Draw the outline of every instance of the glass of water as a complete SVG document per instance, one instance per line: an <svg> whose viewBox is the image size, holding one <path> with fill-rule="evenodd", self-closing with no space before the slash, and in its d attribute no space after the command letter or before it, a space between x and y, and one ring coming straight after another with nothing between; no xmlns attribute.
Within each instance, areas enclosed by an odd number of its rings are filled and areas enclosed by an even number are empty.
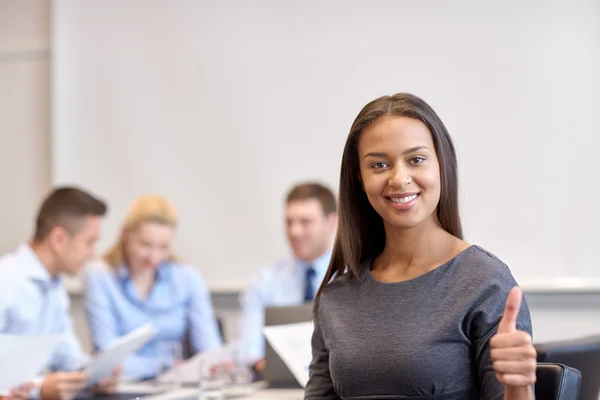
<svg viewBox="0 0 600 400"><path fill-rule="evenodd" d="M253 381L253 372L251 368L244 358L241 346L236 343L234 343L229 346L228 353L229 351L228 358L229 362L227 372L231 384L241 389L246 386L252 385Z"/></svg>
<svg viewBox="0 0 600 400"><path fill-rule="evenodd" d="M227 366L219 356L215 353L202 355L199 360L199 400L225 400L225 387L227 383Z"/></svg>
<svg viewBox="0 0 600 400"><path fill-rule="evenodd" d="M168 389L169 390L176 390L182 388L182 378L180 369L176 368L183 363L182 344L177 341L165 341L157 343L157 364L158 368L157 373L156 380L159 385Z"/></svg>

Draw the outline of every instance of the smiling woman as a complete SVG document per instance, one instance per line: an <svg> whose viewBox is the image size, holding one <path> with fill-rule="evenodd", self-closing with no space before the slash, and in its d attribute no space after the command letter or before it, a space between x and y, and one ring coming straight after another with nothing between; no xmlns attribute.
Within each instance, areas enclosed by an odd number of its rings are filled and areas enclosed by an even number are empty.
<svg viewBox="0 0 600 400"><path fill-rule="evenodd" d="M124 371L126 376L136 379L154 377L165 362L172 365L175 361L175 354L162 354L160 350L175 342L183 344L185 337L189 339L193 351L198 352L217 348L222 342L214 315L210 296L198 269L181 263L171 250L177 222L177 213L172 203L162 196L148 195L137 198L133 203L126 217L118 240L101 261L89 267L86 276L85 307L93 343L97 349L103 349L115 339L128 333L149 321L153 322L159 331L152 341L125 362Z"/></svg>
<svg viewBox="0 0 600 400"><path fill-rule="evenodd" d="M350 131L342 158L339 199L339 224L330 266L315 302L310 377L306 386L305 399L370 399L380 398L483 399L532 399L531 385L535 380L536 357L532 344L530 315L515 281L506 265L486 250L463 240L457 198L458 186L456 153L450 137L441 120L429 105L414 95L401 93L379 98L367 104L359 114Z"/></svg>

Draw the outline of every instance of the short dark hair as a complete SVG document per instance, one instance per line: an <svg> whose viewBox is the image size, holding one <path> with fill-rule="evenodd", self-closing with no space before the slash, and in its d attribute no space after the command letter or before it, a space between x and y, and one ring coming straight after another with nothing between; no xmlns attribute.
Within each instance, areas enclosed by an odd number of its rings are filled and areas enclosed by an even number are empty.
<svg viewBox="0 0 600 400"><path fill-rule="evenodd" d="M37 241L45 239L54 227L58 226L62 227L73 234L80 228L82 219L88 216L104 216L107 211L107 207L104 202L83 190L76 187L60 187L53 190L43 201L37 214L34 238Z"/></svg>
<svg viewBox="0 0 600 400"><path fill-rule="evenodd" d="M358 267L365 259L376 257L383 251L386 239L382 217L372 208L361 182L358 145L362 132L383 116L401 116L418 120L425 124L431 134L440 168L441 192L437 210L437 217L443 229L458 238L463 238L458 202L458 173L456 152L450 136L442 121L432 108L423 99L408 93L398 93L391 96L383 96L372 101L365 105L356 118L349 132L342 157L339 192L339 219L338 228L329 268L317 295L318 297L331 278L344 275L351 279L359 276Z"/></svg>
<svg viewBox="0 0 600 400"><path fill-rule="evenodd" d="M329 188L322 184L317 182L303 182L295 185L288 193L286 199L286 204L295 201L300 201L312 199L318 200L321 205L324 214L328 215L336 212L337 208L336 199L333 193Z"/></svg>

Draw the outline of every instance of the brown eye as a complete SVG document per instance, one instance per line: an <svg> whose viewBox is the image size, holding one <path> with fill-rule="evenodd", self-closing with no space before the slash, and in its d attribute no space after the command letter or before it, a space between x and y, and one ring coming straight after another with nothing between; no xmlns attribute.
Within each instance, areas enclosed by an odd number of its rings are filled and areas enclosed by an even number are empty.
<svg viewBox="0 0 600 400"><path fill-rule="evenodd" d="M377 162L373 164L372 163L372 168L376 169L380 169L388 167L388 164L384 162Z"/></svg>
<svg viewBox="0 0 600 400"><path fill-rule="evenodd" d="M425 160L425 158L421 157L415 157L410 160L410 162L413 164L420 164L424 162Z"/></svg>

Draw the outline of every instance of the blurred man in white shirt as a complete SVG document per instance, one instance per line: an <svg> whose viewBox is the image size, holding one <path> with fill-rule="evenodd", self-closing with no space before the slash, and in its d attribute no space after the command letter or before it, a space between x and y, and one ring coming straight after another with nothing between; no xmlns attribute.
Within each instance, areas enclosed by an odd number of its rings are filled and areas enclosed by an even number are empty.
<svg viewBox="0 0 600 400"><path fill-rule="evenodd" d="M73 398L85 385L88 377L81 371L90 358L83 352L75 334L69 312L69 298L62 284L60 273L74 275L79 273L86 262L94 256L95 244L100 233L101 223L107 208L104 202L77 188L66 187L54 190L44 201L38 213L34 237L30 242L22 244L16 251L0 258L0 333L15 335L43 335L62 334L65 339L54 353L47 367L52 372L36 381L31 397L40 397L44 400L67 400ZM121 372L115 371L114 376L100 383L95 389L101 392L113 392Z"/></svg>
<svg viewBox="0 0 600 400"><path fill-rule="evenodd" d="M253 368L259 376L263 374L265 366L264 358L265 348L263 333L265 308L269 306L290 306L312 301L326 273L331 255L331 248L337 225L336 198L330 189L316 182L299 183L288 192L285 204L285 215L286 233L292 254L288 257L278 261L273 265L260 271L240 298L241 310L239 335L241 358Z"/></svg>

